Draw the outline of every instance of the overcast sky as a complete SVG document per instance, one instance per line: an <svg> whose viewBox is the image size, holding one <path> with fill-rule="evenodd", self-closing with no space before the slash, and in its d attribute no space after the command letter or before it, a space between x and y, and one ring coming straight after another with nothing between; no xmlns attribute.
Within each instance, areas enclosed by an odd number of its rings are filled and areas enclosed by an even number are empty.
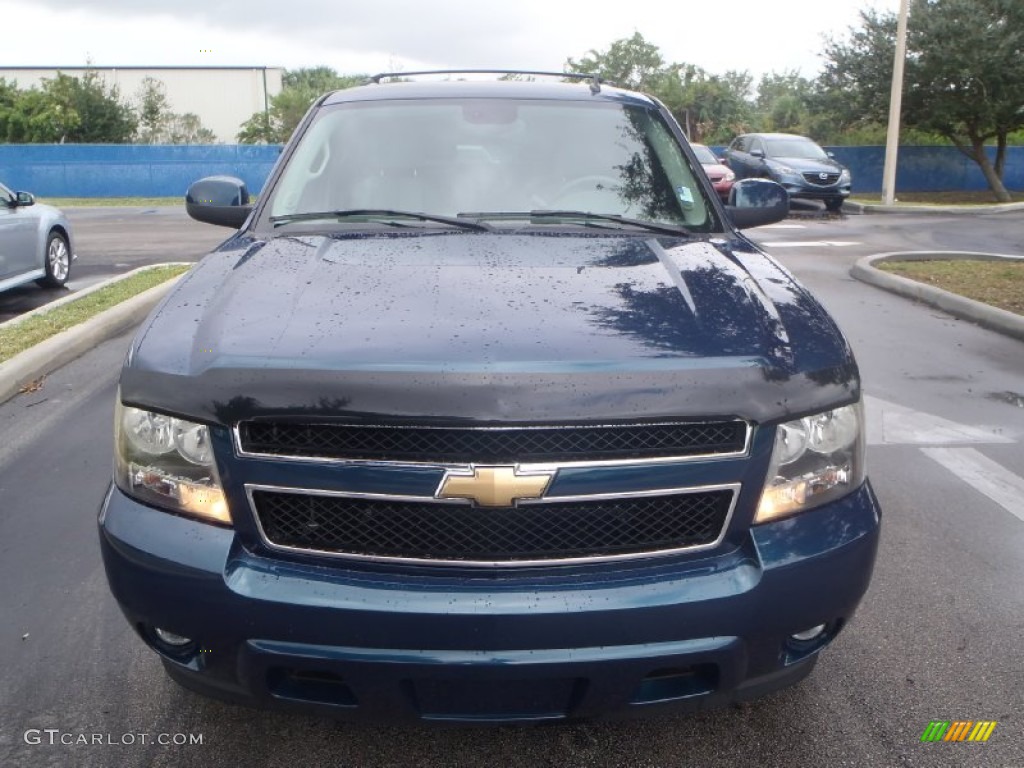
<svg viewBox="0 0 1024 768"><path fill-rule="evenodd" d="M577 58L637 31L660 48L667 61L693 63L712 73L747 69L756 77L770 71L798 70L807 77L819 72L823 35L843 35L864 7L896 11L899 0L629 0L615 3L573 0L433 0L370 0L359 2L329 0L0 0L0 66L83 66L90 59L96 66L163 65L331 66L342 73L429 68L512 67L560 71L567 57Z"/></svg>

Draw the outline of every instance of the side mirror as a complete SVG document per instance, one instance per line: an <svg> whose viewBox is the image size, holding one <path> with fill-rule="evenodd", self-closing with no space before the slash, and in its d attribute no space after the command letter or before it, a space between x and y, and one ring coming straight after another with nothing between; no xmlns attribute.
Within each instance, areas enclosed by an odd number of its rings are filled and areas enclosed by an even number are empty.
<svg viewBox="0 0 1024 768"><path fill-rule="evenodd" d="M764 151L759 149L751 149L750 155L755 158L764 159L765 155Z"/></svg>
<svg viewBox="0 0 1024 768"><path fill-rule="evenodd" d="M731 189L726 211L736 229L745 229L773 223L783 220L789 213L789 196L786 190L776 182L763 179L743 179L735 183Z"/></svg>
<svg viewBox="0 0 1024 768"><path fill-rule="evenodd" d="M15 192L14 207L23 207L35 205L35 198L31 193L25 192Z"/></svg>
<svg viewBox="0 0 1024 768"><path fill-rule="evenodd" d="M835 156L833 152L829 151L825 153L829 158L833 158L833 160Z"/></svg>
<svg viewBox="0 0 1024 768"><path fill-rule="evenodd" d="M185 200L188 215L198 221L238 229L243 225L253 209L245 183L238 178L227 176L214 176L201 179L193 183L188 189Z"/></svg>

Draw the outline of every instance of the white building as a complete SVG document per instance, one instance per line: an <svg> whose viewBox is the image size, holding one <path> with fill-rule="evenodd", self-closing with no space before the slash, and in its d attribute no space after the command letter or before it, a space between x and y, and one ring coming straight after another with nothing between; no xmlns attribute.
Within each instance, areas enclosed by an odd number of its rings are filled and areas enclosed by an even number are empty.
<svg viewBox="0 0 1024 768"><path fill-rule="evenodd" d="M203 125L214 133L220 142L235 143L240 126L256 112L267 109L271 98L281 92L284 69L279 67L209 67L191 66L169 67L93 67L0 67L0 77L17 83L19 88L39 87L43 79L54 78L58 72L79 78L89 69L95 70L109 86L118 86L121 98L135 107L144 78L151 77L163 83L171 112L196 114Z"/></svg>

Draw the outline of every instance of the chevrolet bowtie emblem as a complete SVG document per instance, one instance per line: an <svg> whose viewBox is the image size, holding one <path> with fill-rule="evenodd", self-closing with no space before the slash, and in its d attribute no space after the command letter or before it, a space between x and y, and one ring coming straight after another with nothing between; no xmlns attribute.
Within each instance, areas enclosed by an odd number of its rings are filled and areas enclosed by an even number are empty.
<svg viewBox="0 0 1024 768"><path fill-rule="evenodd" d="M474 467L471 474L450 469L446 474L437 493L438 498L452 499L456 498L472 500L477 505L487 507L511 507L517 499L534 499L542 497L554 476L554 472L541 472L521 475L511 466L494 466L490 467Z"/></svg>

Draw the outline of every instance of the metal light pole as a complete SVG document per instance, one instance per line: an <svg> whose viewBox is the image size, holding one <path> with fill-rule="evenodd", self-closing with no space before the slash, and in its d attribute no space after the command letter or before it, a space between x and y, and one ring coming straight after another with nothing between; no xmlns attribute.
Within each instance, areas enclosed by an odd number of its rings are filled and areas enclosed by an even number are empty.
<svg viewBox="0 0 1024 768"><path fill-rule="evenodd" d="M901 107L906 49L907 22L909 7L909 0L900 0L900 5L891 89L885 160L883 174L882 199L883 205L893 205L895 201L895 183L898 151Z"/></svg>

